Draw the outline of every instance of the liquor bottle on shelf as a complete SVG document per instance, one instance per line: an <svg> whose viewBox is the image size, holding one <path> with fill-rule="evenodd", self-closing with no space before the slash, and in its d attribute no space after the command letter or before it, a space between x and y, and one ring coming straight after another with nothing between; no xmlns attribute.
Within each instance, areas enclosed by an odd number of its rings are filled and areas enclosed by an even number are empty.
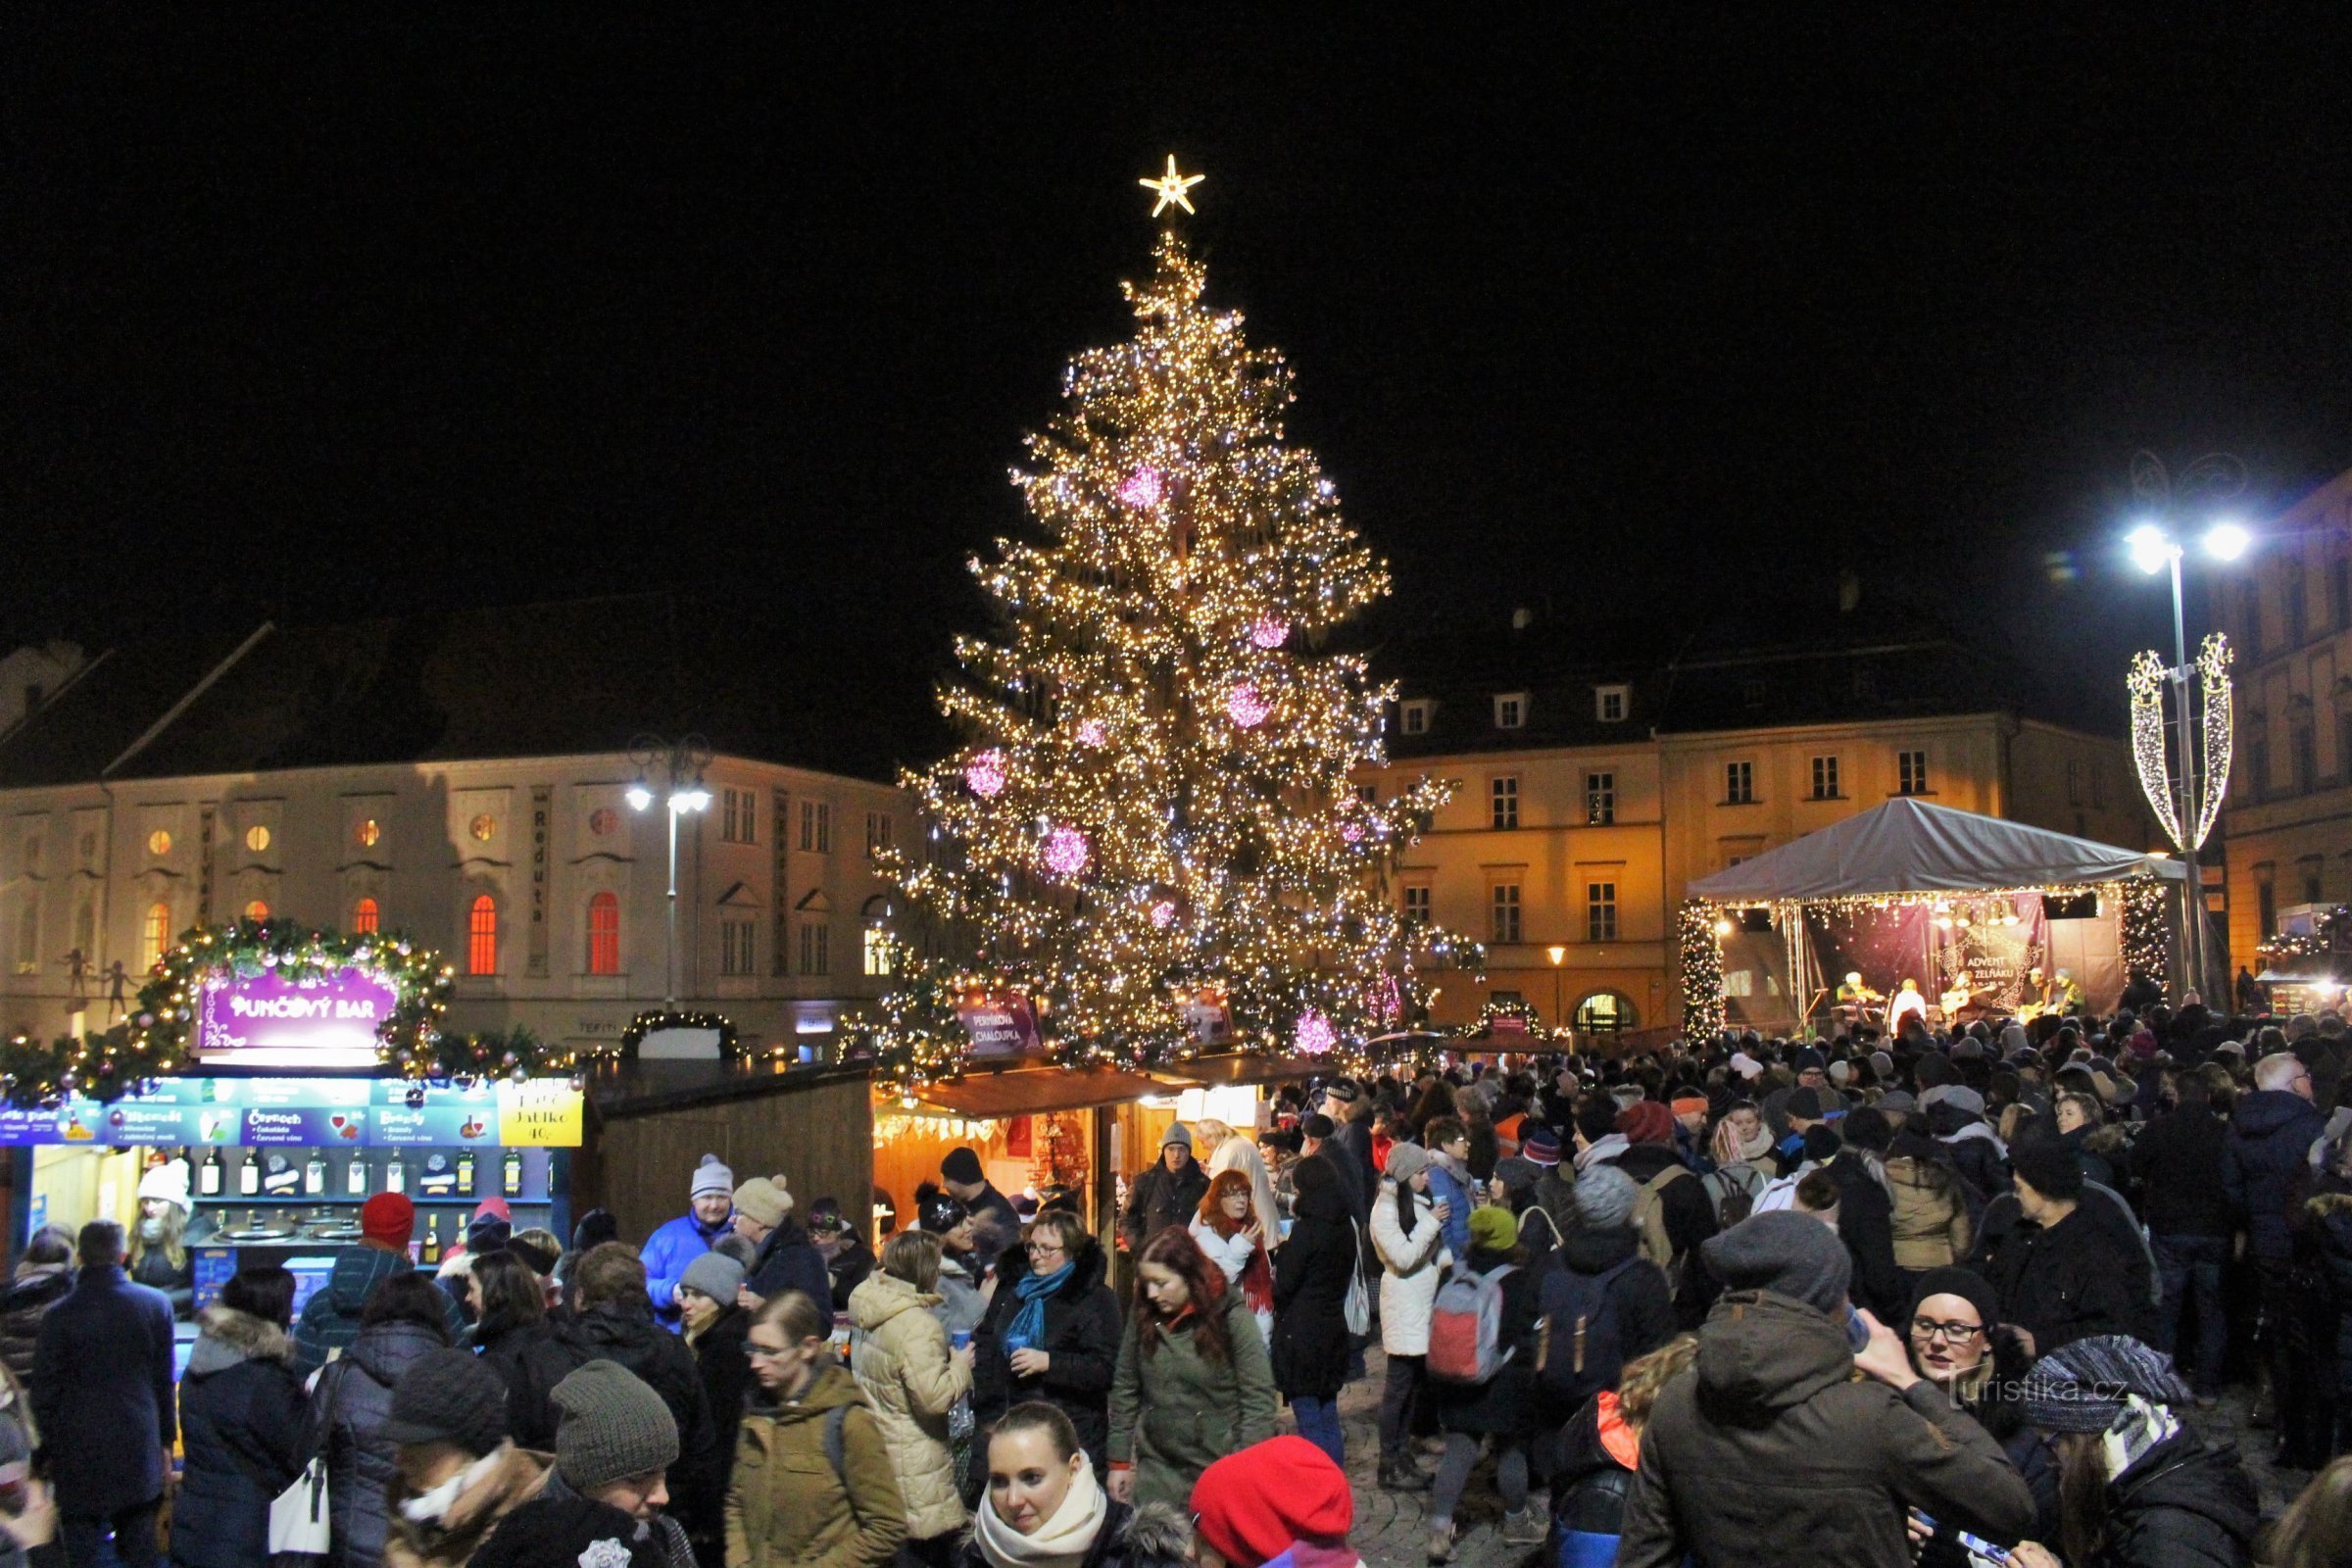
<svg viewBox="0 0 2352 1568"><path fill-rule="evenodd" d="M384 1173L384 1191L397 1194L405 1192L407 1184L407 1168L402 1155L396 1151L388 1156Z"/></svg>
<svg viewBox="0 0 2352 1568"><path fill-rule="evenodd" d="M365 1198L368 1191L368 1170L367 1156L363 1153L353 1153L347 1167L346 1190L348 1197Z"/></svg>
<svg viewBox="0 0 2352 1568"><path fill-rule="evenodd" d="M439 1214L435 1212L428 1215L427 1230L424 1238L421 1262L430 1265L439 1263L441 1256L441 1244L439 1232Z"/></svg>
<svg viewBox="0 0 2352 1568"><path fill-rule="evenodd" d="M241 1196L254 1197L260 1194L261 1156L258 1151L248 1150L240 1161L238 1177L238 1189Z"/></svg>
<svg viewBox="0 0 2352 1568"><path fill-rule="evenodd" d="M314 1151L306 1164L303 1179L303 1191L306 1196L323 1196L326 1188L327 1166L321 1152Z"/></svg>
<svg viewBox="0 0 2352 1568"><path fill-rule="evenodd" d="M456 1176L457 1196L470 1199L475 1193L475 1157L471 1150L462 1150L456 1158Z"/></svg>
<svg viewBox="0 0 2352 1568"><path fill-rule="evenodd" d="M199 1196L210 1199L221 1197L224 1177L223 1159L219 1149L215 1148L209 1151L198 1171L198 1188Z"/></svg>
<svg viewBox="0 0 2352 1568"><path fill-rule="evenodd" d="M523 1189L523 1163L521 1152L517 1149L508 1149L503 1157L503 1195L511 1199L520 1197Z"/></svg>

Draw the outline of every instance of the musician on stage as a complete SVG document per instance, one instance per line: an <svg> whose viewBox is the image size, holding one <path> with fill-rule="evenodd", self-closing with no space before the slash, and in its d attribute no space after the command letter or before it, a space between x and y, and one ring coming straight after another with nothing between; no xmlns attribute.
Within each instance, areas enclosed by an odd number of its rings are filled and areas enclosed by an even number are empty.
<svg viewBox="0 0 2352 1568"><path fill-rule="evenodd" d="M1957 1022L1959 1014L1973 1004L1973 988L1970 977L1964 969L1954 974L1949 988L1941 993L1938 1000L1945 1024L1949 1027Z"/></svg>
<svg viewBox="0 0 2352 1568"><path fill-rule="evenodd" d="M1884 995L1863 984L1859 971L1848 971L1836 992L1836 1013L1840 1022L1850 1026L1868 1020L1868 1004L1885 1001Z"/></svg>
<svg viewBox="0 0 2352 1568"><path fill-rule="evenodd" d="M1905 1015L1916 1016L1924 1028L1927 1021L1927 1001L1918 988L1918 981L1905 977L1893 999L1887 1015L1887 1030L1890 1035L1898 1033Z"/></svg>

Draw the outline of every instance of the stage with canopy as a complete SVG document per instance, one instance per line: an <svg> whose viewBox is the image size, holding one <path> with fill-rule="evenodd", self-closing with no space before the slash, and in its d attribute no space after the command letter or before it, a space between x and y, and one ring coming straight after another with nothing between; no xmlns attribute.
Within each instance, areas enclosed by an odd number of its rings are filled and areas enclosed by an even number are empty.
<svg viewBox="0 0 2352 1568"><path fill-rule="evenodd" d="M1886 1027L1889 1006L1922 1011L1933 1025L2079 1003L2094 1011L2111 1010L2132 972L2170 973L2173 888L2185 883L2178 860L1905 798L1899 798L1691 884L1682 914L1681 947L1686 1031L1706 1033L1727 1025L1780 1031L1853 1018ZM1839 986L1851 972L1877 1000L1838 997ZM1900 1002L1907 981L1920 1000Z"/></svg>

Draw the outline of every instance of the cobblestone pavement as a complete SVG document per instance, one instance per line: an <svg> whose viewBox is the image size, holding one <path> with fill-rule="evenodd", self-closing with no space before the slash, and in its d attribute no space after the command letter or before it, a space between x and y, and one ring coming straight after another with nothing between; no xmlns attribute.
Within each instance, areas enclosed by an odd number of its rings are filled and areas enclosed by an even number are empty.
<svg viewBox="0 0 2352 1568"><path fill-rule="evenodd" d="M1381 1490L1377 1484L1378 1454L1377 1418L1384 1359L1376 1348L1368 1353L1370 1376L1344 1389L1340 1405L1356 1518L1350 1542L1369 1568L1427 1568L1429 1493L1399 1494ZM2250 1428L2248 1394L2233 1390L2214 1409L2189 1412L2191 1421L2210 1436L2236 1442L2257 1483L2266 1519L2275 1519L2311 1477L2307 1473L2281 1470L2270 1464L2271 1434ZM1503 1545L1499 1538L1500 1504L1494 1490L1492 1458L1482 1461L1458 1509L1454 1568L1530 1568L1542 1559L1541 1549ZM1546 1494L1537 1490L1530 1506L1546 1509ZM1424 1468L1435 1461L1433 1446L1424 1449Z"/></svg>

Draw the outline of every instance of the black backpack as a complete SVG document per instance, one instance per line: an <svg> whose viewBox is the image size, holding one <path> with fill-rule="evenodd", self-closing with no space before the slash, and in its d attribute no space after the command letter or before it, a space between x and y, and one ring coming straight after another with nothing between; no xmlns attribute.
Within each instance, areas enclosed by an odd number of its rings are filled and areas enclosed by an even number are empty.
<svg viewBox="0 0 2352 1568"><path fill-rule="evenodd" d="M1575 1409L1598 1391L1615 1387L1625 1359L1622 1334L1611 1288L1620 1274L1642 1261L1639 1251L1597 1275L1586 1275L1560 1267L1544 1276L1540 1300L1544 1332L1539 1382L1545 1393L1564 1401L1563 1408Z"/></svg>

